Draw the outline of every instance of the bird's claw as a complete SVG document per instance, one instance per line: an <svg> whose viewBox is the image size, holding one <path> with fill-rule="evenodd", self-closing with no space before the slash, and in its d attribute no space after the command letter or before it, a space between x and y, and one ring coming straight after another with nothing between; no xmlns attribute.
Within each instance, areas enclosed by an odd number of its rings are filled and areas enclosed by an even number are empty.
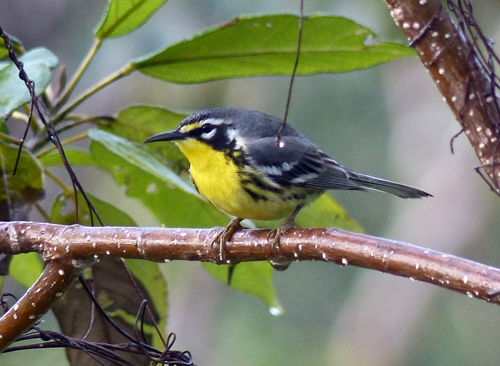
<svg viewBox="0 0 500 366"><path fill-rule="evenodd" d="M283 259L280 259L281 255L281 236L286 233L287 230L293 228L293 224L286 221L277 228L270 231L267 237L268 241L272 240L271 251L274 258L268 261L274 269L279 271L283 271L289 267L291 263L291 261Z"/></svg>
<svg viewBox="0 0 500 366"><path fill-rule="evenodd" d="M219 264L228 264L227 257L227 244L230 240L233 234L237 231L243 228L240 223L243 219L235 218L216 236L212 243L212 247L217 246L219 253Z"/></svg>

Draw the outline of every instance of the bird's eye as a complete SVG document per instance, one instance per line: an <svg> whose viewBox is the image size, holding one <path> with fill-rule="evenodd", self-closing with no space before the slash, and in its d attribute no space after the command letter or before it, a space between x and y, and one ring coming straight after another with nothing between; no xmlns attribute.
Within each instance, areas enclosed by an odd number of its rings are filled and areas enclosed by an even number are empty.
<svg viewBox="0 0 500 366"><path fill-rule="evenodd" d="M216 127L212 125L207 123L208 124L204 124L201 128L201 132L204 134L206 134L212 131L212 130Z"/></svg>

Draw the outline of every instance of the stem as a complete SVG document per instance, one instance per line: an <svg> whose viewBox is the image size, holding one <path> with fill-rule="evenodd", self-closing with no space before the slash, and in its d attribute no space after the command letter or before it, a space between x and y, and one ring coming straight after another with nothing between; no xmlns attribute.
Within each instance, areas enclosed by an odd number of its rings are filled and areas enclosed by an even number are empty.
<svg viewBox="0 0 500 366"><path fill-rule="evenodd" d="M13 112L11 117L15 119L23 121L27 123L29 119L27 114L19 112L20 111L17 111Z"/></svg>
<svg viewBox="0 0 500 366"><path fill-rule="evenodd" d="M74 142L82 140L86 138L88 138L88 131L84 133L80 134L62 141L61 142L61 146L65 146ZM37 158L40 158L46 155L53 150L57 148L54 144L46 149L37 154Z"/></svg>
<svg viewBox="0 0 500 366"><path fill-rule="evenodd" d="M36 203L35 206L36 208L46 221L48 222L52 221L50 219L50 216L43 208L39 203Z"/></svg>
<svg viewBox="0 0 500 366"><path fill-rule="evenodd" d="M123 68L112 74L85 92L65 109L56 116L53 120L54 124L56 124L62 120L72 111L79 105L91 96L113 82L129 74L136 69L130 64L126 64Z"/></svg>
<svg viewBox="0 0 500 366"><path fill-rule="evenodd" d="M44 173L50 178L58 185L63 189L65 195L72 197L74 194L73 188L67 185L58 177L52 172L50 170L46 169L44 169Z"/></svg>
<svg viewBox="0 0 500 366"><path fill-rule="evenodd" d="M31 116L31 120L30 125L32 130L35 135L41 128L40 122L35 113L34 112ZM26 116L30 116L31 110L31 105L29 102L21 107L24 109ZM29 120L29 117L25 120L27 124Z"/></svg>
<svg viewBox="0 0 500 366"><path fill-rule="evenodd" d="M57 133L58 135L68 130L85 123L92 123L96 125L105 125L109 124L109 120L113 120L113 118L106 116L96 117L92 117L72 115L68 115L66 119L67 123L63 125L60 125L57 129ZM42 147L51 142L49 136L45 136L44 138L39 141L33 146L32 151L39 151Z"/></svg>
<svg viewBox="0 0 500 366"><path fill-rule="evenodd" d="M69 84L67 86L59 99L55 104L55 109L58 110L65 104L71 95L74 89L86 70L92 60L97 52L101 45L103 40L96 38L93 44L82 63L77 70Z"/></svg>
<svg viewBox="0 0 500 366"><path fill-rule="evenodd" d="M17 145L20 145L20 141L17 139L11 136L4 133L0 132L0 139L5 141L13 143Z"/></svg>

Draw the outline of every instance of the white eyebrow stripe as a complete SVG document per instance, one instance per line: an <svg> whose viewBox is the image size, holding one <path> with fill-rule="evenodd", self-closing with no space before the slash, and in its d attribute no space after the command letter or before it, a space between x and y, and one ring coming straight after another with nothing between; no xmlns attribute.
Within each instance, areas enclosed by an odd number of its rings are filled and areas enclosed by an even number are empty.
<svg viewBox="0 0 500 366"><path fill-rule="evenodd" d="M223 119L207 118L209 119L206 119L201 122L201 126L208 123L208 124L215 125L220 125L224 123L226 121Z"/></svg>

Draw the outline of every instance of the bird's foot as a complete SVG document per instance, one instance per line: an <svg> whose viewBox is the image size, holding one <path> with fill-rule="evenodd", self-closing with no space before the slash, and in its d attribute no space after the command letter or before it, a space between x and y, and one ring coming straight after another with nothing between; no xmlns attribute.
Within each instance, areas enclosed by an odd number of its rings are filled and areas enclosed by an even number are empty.
<svg viewBox="0 0 500 366"><path fill-rule="evenodd" d="M212 247L217 246L219 253L219 258L218 264L228 264L227 259L227 249L228 243L234 233L239 230L244 229L240 223L243 219L235 218L217 235L212 243Z"/></svg>
<svg viewBox="0 0 500 366"><path fill-rule="evenodd" d="M286 270L292 262L284 259L280 259L281 255L281 236L286 233L286 231L294 227L293 221L287 220L277 228L270 231L268 235L268 240L272 240L272 245L271 249L274 258L268 261L275 270L282 271Z"/></svg>

